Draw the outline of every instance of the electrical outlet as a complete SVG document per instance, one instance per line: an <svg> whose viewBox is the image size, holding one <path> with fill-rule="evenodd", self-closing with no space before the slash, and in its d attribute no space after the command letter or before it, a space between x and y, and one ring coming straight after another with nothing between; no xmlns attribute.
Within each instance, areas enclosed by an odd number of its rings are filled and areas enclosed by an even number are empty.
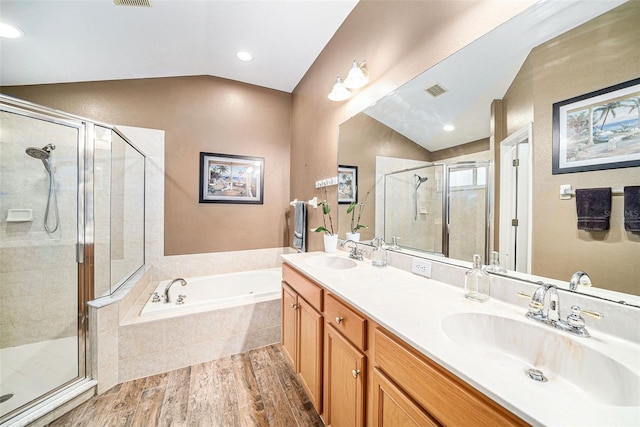
<svg viewBox="0 0 640 427"><path fill-rule="evenodd" d="M412 265L412 272L416 274L430 278L431 274L431 270L432 264L426 260L417 258L413 258Z"/></svg>

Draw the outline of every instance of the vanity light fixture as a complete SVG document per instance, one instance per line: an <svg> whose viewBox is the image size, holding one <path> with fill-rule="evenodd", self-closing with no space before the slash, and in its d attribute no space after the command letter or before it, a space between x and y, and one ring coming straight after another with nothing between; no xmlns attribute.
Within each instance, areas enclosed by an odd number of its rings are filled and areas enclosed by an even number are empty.
<svg viewBox="0 0 640 427"><path fill-rule="evenodd" d="M4 23L0 23L0 37L5 38L17 38L22 37L24 33L19 29L18 28L8 24Z"/></svg>
<svg viewBox="0 0 640 427"><path fill-rule="evenodd" d="M331 91L328 96L328 99L332 101L343 101L350 98L351 94L342 82L339 75L337 76L336 81Z"/></svg>
<svg viewBox="0 0 640 427"><path fill-rule="evenodd" d="M443 126L443 130L447 132L451 132L451 131L455 130L455 126L450 124L446 124L448 125Z"/></svg>
<svg viewBox="0 0 640 427"><path fill-rule="evenodd" d="M236 53L236 56L240 61L247 62L251 61L253 59L252 55L248 52L244 51L240 51Z"/></svg>
<svg viewBox="0 0 640 427"><path fill-rule="evenodd" d="M343 101L351 97L350 89L358 89L366 85L369 81L369 77L368 70L366 66L366 60L359 63L354 59L352 65L343 83L338 75L337 79L328 97L331 101Z"/></svg>
<svg viewBox="0 0 640 427"><path fill-rule="evenodd" d="M369 82L369 78L368 71L366 65L366 61L362 61L359 65L354 58L352 65L352 67L344 81L344 85L349 89L357 89L365 86Z"/></svg>

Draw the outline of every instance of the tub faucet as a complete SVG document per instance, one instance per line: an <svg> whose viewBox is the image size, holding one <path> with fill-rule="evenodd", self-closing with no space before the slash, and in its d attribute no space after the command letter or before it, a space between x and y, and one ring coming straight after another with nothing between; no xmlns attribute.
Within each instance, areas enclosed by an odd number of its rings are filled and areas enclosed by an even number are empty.
<svg viewBox="0 0 640 427"><path fill-rule="evenodd" d="M346 244L350 242L353 243L353 247L351 249L349 253L349 257L353 259L359 260L363 260L363 257L362 250L359 250L357 244L358 243L353 240L349 239L350 240L345 240L341 245L341 247L345 247Z"/></svg>
<svg viewBox="0 0 640 427"><path fill-rule="evenodd" d="M186 287L187 283L184 279L180 278L176 278L169 282L165 288L164 293L164 303L168 303L170 302L169 291L173 284L177 282L181 284L181 285Z"/></svg>

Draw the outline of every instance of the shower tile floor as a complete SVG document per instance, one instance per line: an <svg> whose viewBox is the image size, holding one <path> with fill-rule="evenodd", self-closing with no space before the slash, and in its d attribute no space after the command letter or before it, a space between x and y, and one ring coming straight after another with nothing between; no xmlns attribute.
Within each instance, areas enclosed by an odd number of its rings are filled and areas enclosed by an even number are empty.
<svg viewBox="0 0 640 427"><path fill-rule="evenodd" d="M48 392L62 384L77 377L78 373L78 359L77 336L0 349L0 396L14 394L11 398L0 404L0 415L4 415L25 404L37 397Z"/></svg>

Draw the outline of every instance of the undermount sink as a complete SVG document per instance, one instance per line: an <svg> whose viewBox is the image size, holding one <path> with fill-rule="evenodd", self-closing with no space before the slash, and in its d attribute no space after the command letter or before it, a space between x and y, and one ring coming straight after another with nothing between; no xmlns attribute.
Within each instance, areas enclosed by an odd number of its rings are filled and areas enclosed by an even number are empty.
<svg viewBox="0 0 640 427"><path fill-rule="evenodd" d="M640 379L636 373L607 355L580 342L591 338L574 337L528 320L523 317L522 321L485 313L458 313L447 316L442 320L441 327L448 338L465 349L475 353L487 361L487 369L491 369L490 365L495 365L511 370L523 381L534 381L538 373L530 370L540 371L544 377L537 377L541 385L547 393L568 393L578 399L583 397L605 405L622 406L640 406Z"/></svg>
<svg viewBox="0 0 640 427"><path fill-rule="evenodd" d="M340 270L353 268L357 266L357 264L355 260L329 255L320 255L311 257L306 260L307 264L316 267Z"/></svg>

